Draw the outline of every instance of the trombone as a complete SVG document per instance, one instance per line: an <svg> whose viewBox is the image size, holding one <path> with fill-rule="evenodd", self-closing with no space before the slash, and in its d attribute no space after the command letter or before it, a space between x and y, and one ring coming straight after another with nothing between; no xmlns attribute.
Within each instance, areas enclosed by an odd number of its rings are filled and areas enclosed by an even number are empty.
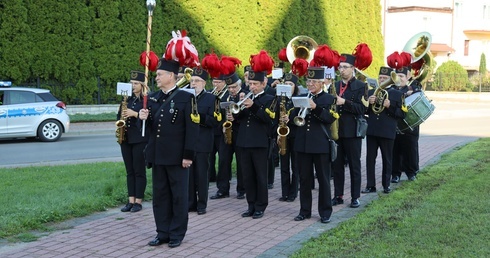
<svg viewBox="0 0 490 258"><path fill-rule="evenodd" d="M236 103L231 103L229 107L229 111L230 110L232 114L237 114L242 110L244 109L244 106L242 105L244 101L252 96L253 92L251 91L247 93L243 99Z"/></svg>
<svg viewBox="0 0 490 258"><path fill-rule="evenodd" d="M306 107L301 107L298 114L293 120L294 124L298 126L304 126L305 124L305 118L307 114L308 114L310 109ZM310 91L307 96L307 98L311 98L312 96Z"/></svg>

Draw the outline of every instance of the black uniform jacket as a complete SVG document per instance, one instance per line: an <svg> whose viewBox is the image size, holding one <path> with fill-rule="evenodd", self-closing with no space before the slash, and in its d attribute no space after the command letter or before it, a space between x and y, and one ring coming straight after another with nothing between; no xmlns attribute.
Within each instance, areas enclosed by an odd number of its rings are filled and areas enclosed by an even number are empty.
<svg viewBox="0 0 490 258"><path fill-rule="evenodd" d="M339 137L344 138L349 138L356 137L356 131L357 125L356 118L362 116L365 112L366 108L360 99L365 95L366 84L360 81L354 77L348 81L348 86L341 97L346 100L345 104L337 107L337 111L340 115L339 122ZM340 86L343 81L339 81L335 83L336 93L340 95Z"/></svg>
<svg viewBox="0 0 490 258"><path fill-rule="evenodd" d="M271 136L272 119L265 109L270 107L274 98L272 95L262 93L254 98L254 104L249 108L245 108L238 113L234 115L235 120L238 120L239 126L239 132L237 142L237 146L240 147L250 148L259 147L267 148L269 145L269 139Z"/></svg>
<svg viewBox="0 0 490 258"><path fill-rule="evenodd" d="M194 95L183 90L175 89L168 93L170 94L176 90L178 91L172 99L165 104L163 103L164 95L163 91L159 91L148 97L148 108L150 112L148 120L151 132L149 141L145 151L146 162L157 165L181 165L183 159L193 159L199 131L199 125L191 120L192 105L196 105Z"/></svg>
<svg viewBox="0 0 490 258"><path fill-rule="evenodd" d="M330 113L330 109L335 100L333 96L323 91L313 97L313 100L317 105L314 111L310 109L308 114L305 117L305 126L296 126L296 134L294 148L295 151L306 153L330 153L329 144L328 140L331 135L330 126L335 120L334 116ZM293 111L290 117L290 122L299 112L299 107ZM325 133L328 132L328 135Z"/></svg>
<svg viewBox="0 0 490 258"><path fill-rule="evenodd" d="M134 117L130 117L125 120L126 121L125 132L125 142L130 144L143 142L147 142L149 137L149 128L146 128L145 137L142 137L142 124L138 122L139 119ZM138 98L133 95L127 99L127 108L137 112L142 109L143 105L142 98ZM121 120L121 105L117 115L117 120Z"/></svg>
<svg viewBox="0 0 490 258"><path fill-rule="evenodd" d="M219 102L218 98L214 95L204 91L203 91L196 97L198 109L198 112L200 116L199 129L199 135L196 147L196 152L212 152L214 141L214 130L219 124L216 117L214 117L214 112L216 108L216 104L219 112Z"/></svg>
<svg viewBox="0 0 490 258"><path fill-rule="evenodd" d="M372 105L367 109L368 119L367 118L368 124L367 135L391 139L395 139L396 136L397 120L405 118L405 112L402 111L402 107L403 101L401 92L391 87L387 89L388 94L388 98L390 101L390 108L385 108L380 114L375 114L372 109ZM375 90L374 89L369 91L369 97L373 94Z"/></svg>

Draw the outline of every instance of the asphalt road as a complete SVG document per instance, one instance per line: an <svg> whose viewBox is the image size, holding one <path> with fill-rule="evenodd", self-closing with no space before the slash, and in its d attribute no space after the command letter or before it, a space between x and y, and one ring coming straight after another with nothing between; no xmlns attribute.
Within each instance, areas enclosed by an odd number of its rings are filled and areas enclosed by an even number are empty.
<svg viewBox="0 0 490 258"><path fill-rule="evenodd" d="M65 164L86 162L107 161L122 161L120 149L113 134L106 133L100 134L89 134L73 135L67 134L63 135L59 141L55 142L40 142L36 140L6 140L0 141L0 167L14 167L36 165L44 165Z"/></svg>
<svg viewBox="0 0 490 258"><path fill-rule="evenodd" d="M64 135L58 142L46 143L35 140L0 140L0 167L13 167L37 165L48 165L106 161L122 161L120 150L114 135L114 123L96 123L76 124L72 125L70 133ZM456 135L461 136L490 137L490 103L482 102L433 102L436 107L434 113L421 126L421 137Z"/></svg>

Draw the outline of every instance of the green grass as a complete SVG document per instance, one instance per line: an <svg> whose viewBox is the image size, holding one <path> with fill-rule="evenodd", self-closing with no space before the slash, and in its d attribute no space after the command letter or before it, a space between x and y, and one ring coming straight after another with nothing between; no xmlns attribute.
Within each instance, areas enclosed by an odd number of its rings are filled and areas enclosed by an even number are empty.
<svg viewBox="0 0 490 258"><path fill-rule="evenodd" d="M423 170L415 182L405 182L390 195L381 195L380 199L370 204L365 211L332 230L326 232L316 239L309 240L293 257L490 257L490 248L488 242L490 238L490 207L488 199L490 195L490 139L482 139L443 156L440 162Z"/></svg>
<svg viewBox="0 0 490 258"><path fill-rule="evenodd" d="M0 238L5 238L11 241L29 241L36 240L28 233L32 230L43 231L50 231L47 223L63 221L71 218L85 216L98 211L103 211L121 204L127 202L126 181L126 174L123 163L102 162L102 163L55 166L32 167L0 169L0 188L4 197L0 199L0 223ZM151 198L151 171L147 170L148 184L146 192L146 199Z"/></svg>
<svg viewBox="0 0 490 258"><path fill-rule="evenodd" d="M116 121L116 114L114 113L104 113L100 114L75 114L69 115L71 124L72 123L83 122L101 122L112 121Z"/></svg>

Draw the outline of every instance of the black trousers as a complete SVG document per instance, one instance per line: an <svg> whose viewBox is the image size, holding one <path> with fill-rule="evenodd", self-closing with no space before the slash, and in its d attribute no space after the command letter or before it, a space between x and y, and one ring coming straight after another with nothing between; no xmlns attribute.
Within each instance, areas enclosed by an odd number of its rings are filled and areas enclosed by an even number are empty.
<svg viewBox="0 0 490 258"><path fill-rule="evenodd" d="M300 214L307 216L312 215L312 183L314 176L313 168L315 169L319 185L318 210L320 216L330 218L332 213L331 190L330 182L331 172L331 167L329 154L317 154L298 152L297 155L297 159L299 171L300 183Z"/></svg>
<svg viewBox="0 0 490 258"><path fill-rule="evenodd" d="M189 172L190 172L189 179L189 210L202 210L206 209L207 205L209 188L209 178L208 174L209 160L209 152L197 152L196 154Z"/></svg>
<svg viewBox="0 0 490 258"><path fill-rule="evenodd" d="M393 153L393 161L392 176L394 177L396 176L400 177L403 171L406 173L407 177L415 176L419 169L418 160L418 142L419 136L410 134L397 134L395 139Z"/></svg>
<svg viewBox="0 0 490 258"><path fill-rule="evenodd" d="M275 169L276 165L279 161L278 146L276 142L276 141L275 137L274 139L270 139L270 144L268 164L268 184L274 184L275 174Z"/></svg>
<svg viewBox="0 0 490 258"><path fill-rule="evenodd" d="M131 144L124 142L120 145L121 147L121 151L126 171L128 197L134 197L139 199L143 199L147 183L146 171L144 155L143 151L147 143L145 142Z"/></svg>
<svg viewBox="0 0 490 258"><path fill-rule="evenodd" d="M267 172L267 160L268 148L241 148L240 155L240 159L242 164L243 174L243 178L245 185L246 198L248 203L248 211L265 211L268 204Z"/></svg>
<svg viewBox="0 0 490 258"><path fill-rule="evenodd" d="M218 153L220 145L220 143L222 140L222 134L218 135L214 135L214 142L212 151L209 156L209 164L208 173L210 181L216 181L216 166L215 168L216 162L216 154Z"/></svg>
<svg viewBox="0 0 490 258"><path fill-rule="evenodd" d="M236 160L236 167L237 185L236 189L237 193L245 193L245 189L243 181L242 170L241 162L239 158L240 147L236 147L236 141L238 133L237 129L233 131L232 139L233 138L232 144L226 144L222 138L219 150L219 159L218 172L216 180L216 184L219 192L225 194L229 194L230 186L230 181L232 177L232 168L233 154L235 154Z"/></svg>
<svg viewBox="0 0 490 258"><path fill-rule="evenodd" d="M280 157L281 184L281 189L282 197L293 199L297 197L299 181L299 174L297 166L297 155L294 149L294 142L295 138L288 138L286 142L287 142L286 153L283 155L279 155Z"/></svg>
<svg viewBox="0 0 490 258"><path fill-rule="evenodd" d="M167 166L161 165L153 165L152 171L153 187L153 212L158 235L157 237L162 239L179 240L183 240L188 227L188 203L189 169L184 168L180 165Z"/></svg>
<svg viewBox="0 0 490 258"><path fill-rule="evenodd" d="M335 196L343 196L344 194L345 170L344 166L345 162L345 158L347 158L348 162L351 180L351 195L352 199L356 199L360 197L361 183L361 161L360 161L362 142L362 138L340 138L337 142L338 144L337 157L333 165L334 183L334 192Z"/></svg>
<svg viewBox="0 0 490 258"><path fill-rule="evenodd" d="M392 171L393 148L394 140L395 139L391 139L367 135L367 151L366 158L367 180L367 187L376 187L375 172L376 160L378 152L378 147L381 151L382 159L382 185L384 189L390 187L390 183Z"/></svg>

